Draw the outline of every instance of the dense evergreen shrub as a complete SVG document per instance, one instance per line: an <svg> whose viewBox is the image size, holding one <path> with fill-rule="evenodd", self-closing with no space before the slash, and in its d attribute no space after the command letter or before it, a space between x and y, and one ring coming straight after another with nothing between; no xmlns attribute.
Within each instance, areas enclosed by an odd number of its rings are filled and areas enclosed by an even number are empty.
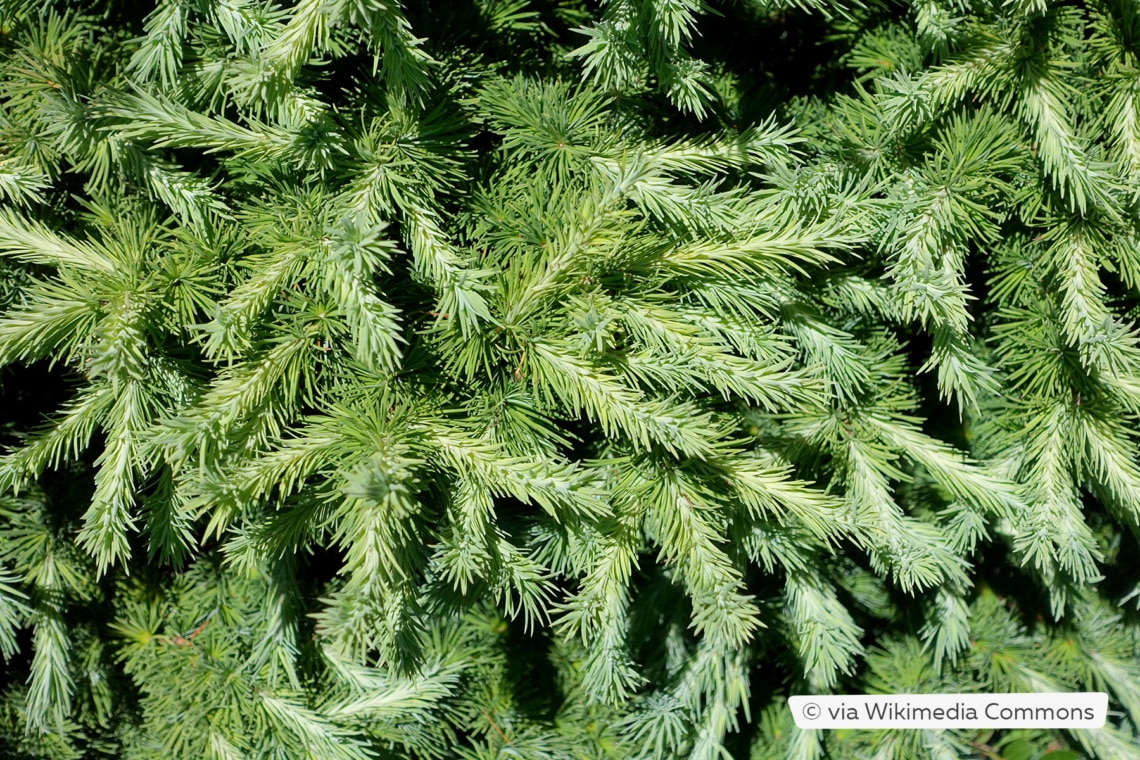
<svg viewBox="0 0 1140 760"><path fill-rule="evenodd" d="M1140 340L1135 325L1140 267L1140 7L1129 0L875 0L429 0L401 5L393 0L162 0L157 4L0 1L0 540L0 755L23 758L926 758L1140 758L1140 464ZM793 694L1108 690L1110 725L1090 731L798 731L785 704Z"/></svg>

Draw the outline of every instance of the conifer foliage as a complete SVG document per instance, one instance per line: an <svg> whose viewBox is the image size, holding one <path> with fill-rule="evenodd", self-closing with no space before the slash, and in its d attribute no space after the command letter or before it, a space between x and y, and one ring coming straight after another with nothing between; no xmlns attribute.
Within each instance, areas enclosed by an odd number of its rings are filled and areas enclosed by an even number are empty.
<svg viewBox="0 0 1140 760"><path fill-rule="evenodd" d="M24 758L780 758L1140 758L1140 438L1140 11L1127 0L803 0L428 0L44 2L0 0L0 547L0 755ZM785 705L789 694L1046 691L1109 691L1110 725L1098 731L799 731Z"/></svg>

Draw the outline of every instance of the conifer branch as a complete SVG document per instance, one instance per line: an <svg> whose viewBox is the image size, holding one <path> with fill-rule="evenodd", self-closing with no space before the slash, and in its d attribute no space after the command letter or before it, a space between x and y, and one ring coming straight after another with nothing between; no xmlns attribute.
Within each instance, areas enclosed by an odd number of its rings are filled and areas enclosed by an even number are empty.
<svg viewBox="0 0 1140 760"><path fill-rule="evenodd" d="M20 217L12 210L0 209L0 254L6 254L21 261L55 267L68 266L91 272L109 272L114 268L114 264L105 253L87 243L73 240L52 231L41 223Z"/></svg>

